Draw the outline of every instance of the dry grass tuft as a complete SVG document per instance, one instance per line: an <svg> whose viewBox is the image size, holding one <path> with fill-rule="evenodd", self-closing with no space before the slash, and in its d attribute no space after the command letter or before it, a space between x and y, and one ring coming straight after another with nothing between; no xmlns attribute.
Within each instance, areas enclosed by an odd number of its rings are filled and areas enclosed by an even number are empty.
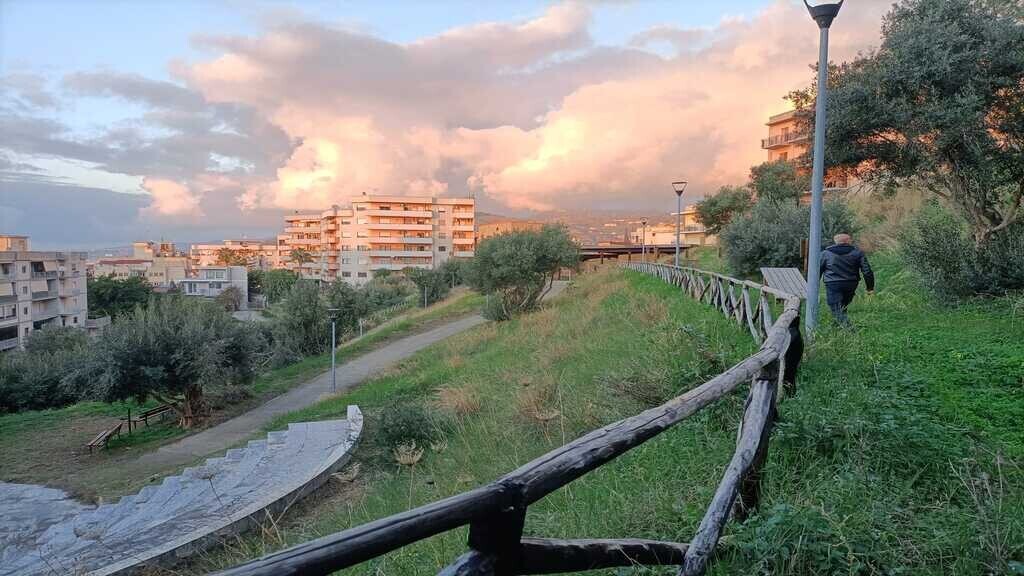
<svg viewBox="0 0 1024 576"><path fill-rule="evenodd" d="M421 448L417 447L415 441L401 444L394 448L393 453L396 462L403 466L415 466L422 458L425 451Z"/></svg>
<svg viewBox="0 0 1024 576"><path fill-rule="evenodd" d="M450 356L446 359L446 363L449 368L454 370L459 368L464 365L465 362L463 357L456 353Z"/></svg>
<svg viewBox="0 0 1024 576"><path fill-rule="evenodd" d="M638 317L646 324L655 324L664 321L668 316L668 306L664 299L645 294L641 298L637 298L634 302L637 312Z"/></svg>
<svg viewBox="0 0 1024 576"><path fill-rule="evenodd" d="M519 415L525 419L544 424L557 418L562 414L552 405L556 399L557 385L549 376L544 381L522 388L516 395L517 410Z"/></svg>
<svg viewBox="0 0 1024 576"><path fill-rule="evenodd" d="M436 393L436 403L438 407L457 415L462 416L480 411L481 403L479 397L474 391L465 386L459 387L453 387L449 386L438 389Z"/></svg>

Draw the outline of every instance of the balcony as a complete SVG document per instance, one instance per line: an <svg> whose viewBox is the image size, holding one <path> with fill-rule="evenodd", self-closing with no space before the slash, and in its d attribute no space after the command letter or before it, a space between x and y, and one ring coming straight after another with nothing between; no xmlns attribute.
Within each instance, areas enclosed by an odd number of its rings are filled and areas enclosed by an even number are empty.
<svg viewBox="0 0 1024 576"><path fill-rule="evenodd" d="M19 344L19 339L16 335L16 337L0 340L0 351L4 351L12 349L17 348Z"/></svg>
<svg viewBox="0 0 1024 576"><path fill-rule="evenodd" d="M471 258L475 255L473 251L455 251L451 254L455 257L462 258Z"/></svg>
<svg viewBox="0 0 1024 576"><path fill-rule="evenodd" d="M365 226L369 229L386 230L424 231L432 231L433 227L431 224L396 224L374 223L370 223Z"/></svg>
<svg viewBox="0 0 1024 576"><path fill-rule="evenodd" d="M284 228L284 232L289 234L294 233L305 233L320 232L321 228L320 226L287 226Z"/></svg>
<svg viewBox="0 0 1024 576"><path fill-rule="evenodd" d="M406 268L413 268L430 269L432 264L426 263L420 264L400 263L372 263L368 266L371 271L380 270L400 271Z"/></svg>
<svg viewBox="0 0 1024 576"><path fill-rule="evenodd" d="M475 240L474 238L453 238L451 243L458 245L463 245L467 244L470 245L474 244Z"/></svg>
<svg viewBox="0 0 1024 576"><path fill-rule="evenodd" d="M455 224L450 227L451 231L462 232L473 232L475 227L471 224Z"/></svg>
<svg viewBox="0 0 1024 576"><path fill-rule="evenodd" d="M41 300L45 300L58 297L58 290L54 289L50 290L37 292L32 292L32 301Z"/></svg>
<svg viewBox="0 0 1024 576"><path fill-rule="evenodd" d="M432 217L432 212L428 210L400 209L382 210L384 209L368 209L363 212L369 216L381 216L427 218Z"/></svg>
<svg viewBox="0 0 1024 576"><path fill-rule="evenodd" d="M770 149L785 146L795 142L806 140L808 139L808 134L804 132L793 131L768 137L761 140L761 145L762 149Z"/></svg>
<svg viewBox="0 0 1024 576"><path fill-rule="evenodd" d="M373 250L368 253L372 257L416 257L431 258L432 252L428 250L423 251L413 250Z"/></svg>
<svg viewBox="0 0 1024 576"><path fill-rule="evenodd" d="M33 270L31 275L32 279L53 279L57 278L58 274L57 270L51 271L41 271Z"/></svg>
<svg viewBox="0 0 1024 576"><path fill-rule="evenodd" d="M367 240L372 244L409 244L428 245L433 243L433 239L430 237L422 237L394 236L388 237L381 236L377 237L371 237Z"/></svg>

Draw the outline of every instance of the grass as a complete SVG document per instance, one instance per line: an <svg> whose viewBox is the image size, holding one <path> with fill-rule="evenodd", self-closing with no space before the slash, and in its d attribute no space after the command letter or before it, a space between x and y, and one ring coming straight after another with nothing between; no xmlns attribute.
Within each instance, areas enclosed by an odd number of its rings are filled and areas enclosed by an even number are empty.
<svg viewBox="0 0 1024 576"><path fill-rule="evenodd" d="M153 473L166 471L132 469L131 477L125 477L126 464L143 453L191 433L176 427L172 421L153 422L112 439L107 449L89 453L82 447L101 431L114 425L130 411L134 414L157 405L154 400L141 406L130 401L110 403L85 402L59 409L24 412L0 416L0 481L39 483L63 487L85 499L115 496L135 488ZM339 363L381 346L395 339L474 312L482 306L483 296L460 289L447 299L425 309L416 309L401 315L367 332L364 336L341 345L336 354ZM330 353L325 353L261 375L252 385L249 397L214 413L211 423L216 423L245 411L312 378L330 368Z"/></svg>
<svg viewBox="0 0 1024 576"><path fill-rule="evenodd" d="M1011 574L1024 572L1024 319L1021 306L1007 299L947 309L925 299L893 258L875 257L879 286L875 298L859 297L851 310L856 333L823 326L802 365L798 395L784 400L765 469L763 505L747 522L728 526L712 574ZM690 301L660 281L637 274L609 270L581 276L573 288L542 311L507 323L485 325L425 350L395 370L349 393L280 419L276 423L343 416L346 404L360 404L367 417L363 443L349 468L282 522L274 537L249 536L201 558L187 570L203 572L426 503L493 480L522 463L593 428L635 412L691 386L752 351L748 336L708 307ZM551 537L643 537L686 542L691 538L732 451L743 398L742 392L723 401L530 507L525 533ZM345 573L399 575L432 573L465 551L465 529L417 543ZM395 403L427 409L445 435L414 459L381 441L380 414ZM455 389L480 403L467 410L456 410ZM670 573L625 570L609 574Z"/></svg>

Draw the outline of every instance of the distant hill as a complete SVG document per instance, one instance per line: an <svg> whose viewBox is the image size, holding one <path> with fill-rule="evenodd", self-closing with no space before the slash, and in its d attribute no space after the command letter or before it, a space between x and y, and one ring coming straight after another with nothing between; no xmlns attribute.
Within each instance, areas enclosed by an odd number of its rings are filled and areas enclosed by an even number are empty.
<svg viewBox="0 0 1024 576"><path fill-rule="evenodd" d="M523 219L519 218L515 218L507 216L478 211L475 215L476 223L478 224L489 224L499 222L519 221Z"/></svg>

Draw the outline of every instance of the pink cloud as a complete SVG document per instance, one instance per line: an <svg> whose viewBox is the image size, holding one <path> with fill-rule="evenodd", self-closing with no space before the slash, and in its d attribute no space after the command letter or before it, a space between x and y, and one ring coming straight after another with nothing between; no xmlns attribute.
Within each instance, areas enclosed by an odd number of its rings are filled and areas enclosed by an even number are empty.
<svg viewBox="0 0 1024 576"><path fill-rule="evenodd" d="M238 201L244 208L321 208L369 191L424 194L475 193L511 208L545 209L626 201L642 203L667 194L670 180L687 177L695 195L743 180L750 166L766 159L759 146L767 116L787 109L782 95L811 81L809 65L817 55L817 30L800 4L780 0L746 19L729 18L708 29L691 30L662 26L636 34L635 47L656 39L674 42L678 54L666 59L637 48L594 48L589 34L590 12L582 3L555 5L535 19L518 23L488 23L455 29L405 45L386 42L368 35L309 23L289 23L252 38L214 37L203 41L223 52L214 59L177 68L177 73L209 101L250 105L297 143L288 157L267 171L273 177L250 183ZM876 42L884 1L849 2L834 27L832 56L845 59ZM198 209L200 198L183 186L153 183L154 210L167 214L185 214Z"/></svg>
<svg viewBox="0 0 1024 576"><path fill-rule="evenodd" d="M152 216L194 216L200 214L200 195L193 192L186 186L171 180L155 178L144 178L142 186L152 196L152 202L148 207L143 209L144 214Z"/></svg>

